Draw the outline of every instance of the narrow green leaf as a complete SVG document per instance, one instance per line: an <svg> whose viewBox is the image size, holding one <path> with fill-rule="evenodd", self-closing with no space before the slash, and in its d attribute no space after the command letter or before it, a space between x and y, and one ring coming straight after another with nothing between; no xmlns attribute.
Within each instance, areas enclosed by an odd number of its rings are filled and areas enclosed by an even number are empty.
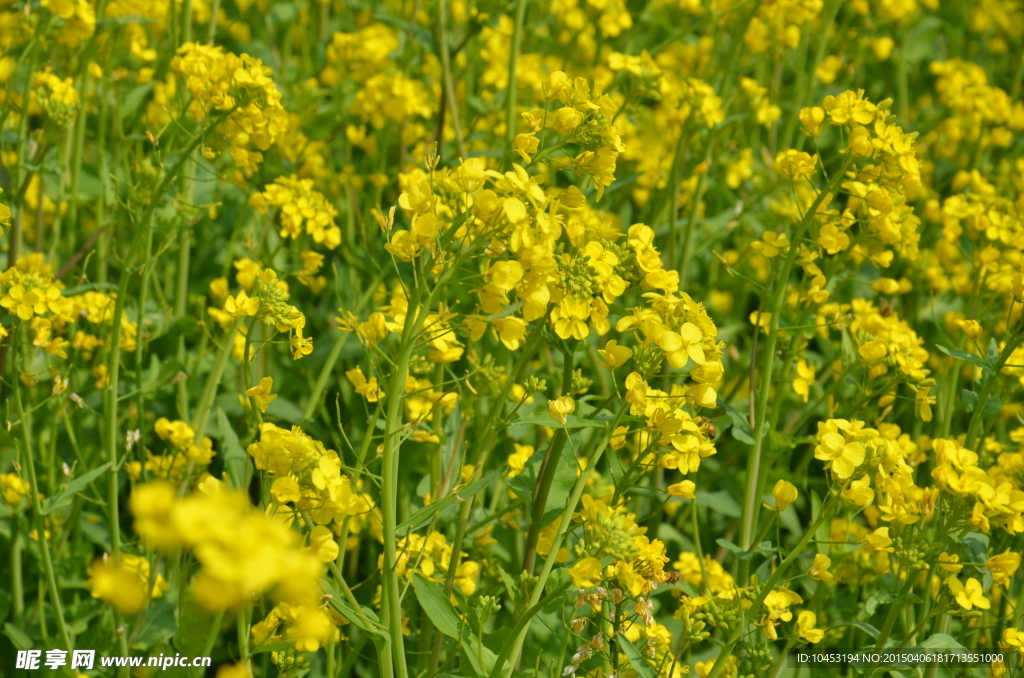
<svg viewBox="0 0 1024 678"><path fill-rule="evenodd" d="M747 418L737 411L734 407L721 400L721 405L725 408L732 422L732 436L741 442L751 445L755 443Z"/></svg>
<svg viewBox="0 0 1024 678"><path fill-rule="evenodd" d="M452 638L459 638L462 623L450 601L444 594L443 589L438 585L431 582L417 573L414 575L413 586L420 604L436 628L446 635Z"/></svg>
<svg viewBox="0 0 1024 678"><path fill-rule="evenodd" d="M435 514L448 508L460 501L464 501L490 485L505 471L504 466L493 471L487 475L465 487L447 495L438 501L422 508L413 514L410 518L399 525L396 530L398 537L403 537L410 532L426 525Z"/></svg>
<svg viewBox="0 0 1024 678"><path fill-rule="evenodd" d="M606 413L599 415L593 419L587 419L575 414L567 415L565 425L551 417L549 412L545 409L528 414L510 422L508 426L533 425L540 425L555 429L597 428L605 427L612 417Z"/></svg>
<svg viewBox="0 0 1024 678"><path fill-rule="evenodd" d="M724 538L717 539L717 543L728 551L739 560L744 561L749 560L754 557L754 552L748 552L736 544Z"/></svg>
<svg viewBox="0 0 1024 678"><path fill-rule="evenodd" d="M178 628L173 638L173 645L177 651L183 654L201 655L213 626L213 618L202 611L190 592L190 587L182 587L179 596Z"/></svg>
<svg viewBox="0 0 1024 678"><path fill-rule="evenodd" d="M696 499L698 506L703 506L711 509L727 517L737 518L741 516L742 511L738 502L725 490L721 490L714 492L704 492L698 491L696 494Z"/></svg>
<svg viewBox="0 0 1024 678"><path fill-rule="evenodd" d="M951 349L936 343L936 348L948 355L962 361L967 362L983 369L988 374L994 373L992 366L983 358L975 354L969 352L956 349Z"/></svg>
<svg viewBox="0 0 1024 678"><path fill-rule="evenodd" d="M951 636L944 633L935 633L921 643L919 647L926 648L961 649L965 649L964 646Z"/></svg>
<svg viewBox="0 0 1024 678"><path fill-rule="evenodd" d="M841 628L847 626L851 626L862 630L872 637L872 638L877 640L881 632L875 627L869 624L862 622L858 622L849 622L838 624L829 628L828 630Z"/></svg>
<svg viewBox="0 0 1024 678"><path fill-rule="evenodd" d="M106 463L73 479L60 491L56 494L44 500L41 504L41 514L46 515L58 508L60 508L70 503L75 495L86 487L102 475L111 468L111 462Z"/></svg>
<svg viewBox="0 0 1024 678"><path fill-rule="evenodd" d="M859 364L858 355L854 347L852 339L848 331L843 331L841 349L843 365L847 371L852 369Z"/></svg>
<svg viewBox="0 0 1024 678"><path fill-rule="evenodd" d="M1002 405L1000 398L990 396L984 404L982 412L983 416L988 417L993 417L1000 413Z"/></svg>
<svg viewBox="0 0 1024 678"><path fill-rule="evenodd" d="M357 611L347 602L335 587L332 581L321 577L320 582L322 590L330 596L329 601L334 608L356 627L368 633L387 639L391 636L386 629L380 626L368 625L364 619L368 619L373 622L378 622L378 617L374 611L365 607L361 608L363 615L359 615Z"/></svg>
<svg viewBox="0 0 1024 678"><path fill-rule="evenodd" d="M4 623L4 632L10 639L15 648L19 650L26 650L33 649L35 644L30 637L26 635L23 631L9 623Z"/></svg>
<svg viewBox="0 0 1024 678"><path fill-rule="evenodd" d="M962 398L966 411L969 413L973 412L977 405L979 400L978 394L973 391L966 389L962 389Z"/></svg>
<svg viewBox="0 0 1024 678"><path fill-rule="evenodd" d="M619 633L615 637L621 645L623 651L638 678L656 678L657 674L654 670L643 657L639 651L628 639L625 634Z"/></svg>
<svg viewBox="0 0 1024 678"><path fill-rule="evenodd" d="M244 485L247 456L227 416L222 409L218 407L217 412L218 427L222 445L221 452L224 464L224 468L227 473L231 487L240 488Z"/></svg>

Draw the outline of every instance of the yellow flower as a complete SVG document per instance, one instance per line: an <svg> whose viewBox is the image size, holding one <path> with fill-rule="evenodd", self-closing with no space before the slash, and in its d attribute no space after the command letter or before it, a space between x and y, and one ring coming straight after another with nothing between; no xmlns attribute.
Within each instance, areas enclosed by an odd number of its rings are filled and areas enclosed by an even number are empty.
<svg viewBox="0 0 1024 678"><path fill-rule="evenodd" d="M309 535L309 545L308 549L319 562L333 562L338 556L340 550L338 544L334 541L332 533L328 527L322 525L318 525L312 529Z"/></svg>
<svg viewBox="0 0 1024 678"><path fill-rule="evenodd" d="M957 603L966 610L971 610L975 607L984 610L990 609L991 605L990 601L983 595L981 584L974 578L969 578L965 584L960 582L956 577L949 577L946 581L947 585L955 597Z"/></svg>
<svg viewBox="0 0 1024 678"><path fill-rule="evenodd" d="M268 404L278 397L277 395L272 395L273 381L272 377L264 377L257 386L252 387L245 392L246 395L254 399L260 411L265 413Z"/></svg>
<svg viewBox="0 0 1024 678"><path fill-rule="evenodd" d="M108 556L91 561L87 570L89 577L85 587L90 590L92 597L101 599L122 613L132 615L141 611L146 604L146 586L140 578L138 572L129 569Z"/></svg>
<svg viewBox="0 0 1024 678"><path fill-rule="evenodd" d="M812 565L808 571L808 575L813 579L824 582L832 580L834 576L827 570L831 565L831 561L829 557L823 554L816 554Z"/></svg>
<svg viewBox="0 0 1024 678"><path fill-rule="evenodd" d="M364 396L368 402L374 403L385 397L385 393L378 387L377 377L372 377L368 381L359 366L345 373L347 378L355 388L356 392Z"/></svg>
<svg viewBox="0 0 1024 678"><path fill-rule="evenodd" d="M495 334L505 347L511 350L515 350L519 348L524 339L527 325L525 319L514 316L505 316L507 317L495 319L492 323L492 328Z"/></svg>
<svg viewBox="0 0 1024 678"><path fill-rule="evenodd" d="M852 505L861 507L866 506L872 503L874 499L874 491L870 485L870 476L864 475L858 480L853 480L847 488L841 493L841 497Z"/></svg>
<svg viewBox="0 0 1024 678"><path fill-rule="evenodd" d="M1008 549L1004 552L993 556L988 559L986 566L993 576L993 583L999 585L1008 586L1013 576L1019 567L1021 562L1021 555Z"/></svg>
<svg viewBox="0 0 1024 678"><path fill-rule="evenodd" d="M825 112L823 108L819 107L806 107L800 110L799 117L803 131L810 137L815 137L821 134L824 128L825 116Z"/></svg>
<svg viewBox="0 0 1024 678"><path fill-rule="evenodd" d="M959 564L959 556L955 554L951 555L944 551L940 555L937 562L938 565L942 570L953 573L957 573L962 570L963 566Z"/></svg>
<svg viewBox="0 0 1024 678"><path fill-rule="evenodd" d="M818 243L828 254L833 255L848 248L850 244L850 239L847 233L841 230L835 225L830 223L823 226L819 234Z"/></svg>
<svg viewBox="0 0 1024 678"><path fill-rule="evenodd" d="M848 442L840 430L844 430L851 428L851 422L833 419L818 424L819 431L817 437L820 444L814 450L815 458L827 462L826 468L831 468L836 477L844 480L852 476L857 467L864 461L866 451L862 443L856 441Z"/></svg>
<svg viewBox="0 0 1024 678"><path fill-rule="evenodd" d="M250 316L254 316L259 312L260 306L260 300L256 297L249 297L244 289L236 296L230 296L226 299L224 309L232 318L241 318Z"/></svg>
<svg viewBox="0 0 1024 678"><path fill-rule="evenodd" d="M893 541L889 535L889 527L882 527L877 529L862 540L862 545L866 551L873 553L876 552L885 552L894 553Z"/></svg>
<svg viewBox="0 0 1024 678"><path fill-rule="evenodd" d="M585 322L589 316L591 303L589 300L581 301L567 295L555 308L551 314L556 334L563 339L574 338L578 340L585 339L589 334L589 330Z"/></svg>
<svg viewBox="0 0 1024 678"><path fill-rule="evenodd" d="M774 167L777 172L784 177L791 180L797 180L815 173L818 160L818 155L812 156L805 152L789 149L780 153L776 158L774 163Z"/></svg>
<svg viewBox="0 0 1024 678"><path fill-rule="evenodd" d="M581 588L593 588L601 581L602 575L601 561L594 557L587 557L577 562L570 568L569 573L574 586Z"/></svg>
<svg viewBox="0 0 1024 678"><path fill-rule="evenodd" d="M576 408L575 401L569 396L563 396L555 400L549 400L548 405L548 409L551 417L560 423L564 426L567 422L568 415L574 412Z"/></svg>
<svg viewBox="0 0 1024 678"><path fill-rule="evenodd" d="M17 474L10 473L0 474L0 492L7 504L14 505L27 495L30 490L29 485L22 480Z"/></svg>
<svg viewBox="0 0 1024 678"><path fill-rule="evenodd" d="M687 499L695 499L695 485L694 481L684 480L680 482L670 485L667 489L668 495Z"/></svg>
<svg viewBox="0 0 1024 678"><path fill-rule="evenodd" d="M535 447L528 445L522 445L514 443L515 452L510 455L507 460L509 467L508 477L512 478L520 474L523 470L528 460L532 457L535 452Z"/></svg>
<svg viewBox="0 0 1024 678"><path fill-rule="evenodd" d="M785 234L767 231L762 235L762 239L751 243L751 247L766 257L772 258L777 256L789 246L789 240Z"/></svg>
<svg viewBox="0 0 1024 678"><path fill-rule="evenodd" d="M793 484L785 480L779 480L774 487L772 492L775 502L774 508L764 503L765 508L775 511L783 511L793 503L798 498L798 490Z"/></svg>
<svg viewBox="0 0 1024 678"><path fill-rule="evenodd" d="M982 328L976 320L972 320L956 319L955 323L970 339L975 341L978 340L982 333Z"/></svg>
<svg viewBox="0 0 1024 678"><path fill-rule="evenodd" d="M798 614L797 623L798 637L803 640L809 643L818 643L824 638L824 630L814 628L817 620L815 613L809 610L803 610Z"/></svg>
<svg viewBox="0 0 1024 678"><path fill-rule="evenodd" d="M619 367L629 360L633 355L633 351L628 347L619 345L616 340L609 340L603 349L599 350L598 353L602 359L602 364L613 370Z"/></svg>
<svg viewBox="0 0 1024 678"><path fill-rule="evenodd" d="M813 385L816 371L814 367L808 364L804 359L799 359L796 367L797 375L793 382L793 390L802 397L803 402L807 404L811 385Z"/></svg>

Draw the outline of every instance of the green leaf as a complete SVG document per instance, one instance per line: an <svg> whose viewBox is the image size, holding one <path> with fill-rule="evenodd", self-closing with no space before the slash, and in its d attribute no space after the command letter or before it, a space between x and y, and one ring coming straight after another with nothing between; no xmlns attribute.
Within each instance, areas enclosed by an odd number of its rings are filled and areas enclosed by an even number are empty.
<svg viewBox="0 0 1024 678"><path fill-rule="evenodd" d="M907 602L920 602L920 598L911 593L901 595L900 592L903 586L903 582L897 579L892 573L888 573L881 578L877 591L865 602L865 610L869 615L873 614L879 605L906 601Z"/></svg>
<svg viewBox="0 0 1024 678"><path fill-rule="evenodd" d="M462 639L463 647L463 651L468 660L470 665L478 676L486 676L490 674L497 660L497 656L473 634L468 634Z"/></svg>
<svg viewBox="0 0 1024 678"><path fill-rule="evenodd" d="M724 538L717 539L717 543L731 553L739 560L744 561L752 559L755 554L747 551L736 544Z"/></svg>
<svg viewBox="0 0 1024 678"><path fill-rule="evenodd" d="M845 370L848 371L859 365L858 355L854 347L849 331L843 331L842 336L842 342L841 349L842 359Z"/></svg>
<svg viewBox="0 0 1024 678"><path fill-rule="evenodd" d="M156 84L151 82L142 85L131 90L121 101L119 108L119 112L122 120L129 118L139 107Z"/></svg>
<svg viewBox="0 0 1024 678"><path fill-rule="evenodd" d="M959 540L966 546L968 553L970 562L979 563L987 563L988 557L989 537L983 533L979 532L970 532Z"/></svg>
<svg viewBox="0 0 1024 678"><path fill-rule="evenodd" d="M949 635L944 633L935 633L921 643L919 647L926 648L961 649L965 649L963 645L959 643L956 639Z"/></svg>
<svg viewBox="0 0 1024 678"><path fill-rule="evenodd" d="M459 638L462 623L449 599L445 596L440 585L435 584L418 574L414 574L413 585L420 604L436 628L446 635L452 638Z"/></svg>
<svg viewBox="0 0 1024 678"><path fill-rule="evenodd" d="M735 518L739 518L742 512L739 504L726 490L721 490L716 492L696 492L696 498L697 504L711 509L725 516Z"/></svg>
<svg viewBox="0 0 1024 678"><path fill-rule="evenodd" d="M44 500L41 504L41 514L46 515L57 509L69 504L77 493L81 491L111 468L111 462L110 461L73 479L60 491L56 494Z"/></svg>
<svg viewBox="0 0 1024 678"><path fill-rule="evenodd" d="M999 354L999 348L995 337L992 337L989 344L986 358L990 364L995 364L998 362Z"/></svg>
<svg viewBox="0 0 1024 678"><path fill-rule="evenodd" d="M230 485L235 488L243 488L245 479L245 471L247 463L247 455L240 442L223 409L217 408L218 427L222 445L221 453L224 465L224 469L227 473Z"/></svg>
<svg viewBox="0 0 1024 678"><path fill-rule="evenodd" d="M734 407L721 400L721 405L725 408L732 422L732 436L741 442L751 445L755 443L749 424L748 419L738 412Z"/></svg>
<svg viewBox="0 0 1024 678"><path fill-rule="evenodd" d="M615 637L621 645L623 651L638 678L656 678L657 674L654 670L643 657L639 651L628 639L625 634L619 633Z"/></svg>
<svg viewBox="0 0 1024 678"><path fill-rule="evenodd" d="M983 369L986 374L993 374L994 370L990 364L983 358L975 354L969 352L956 349L952 349L936 344L936 348L948 355L962 361L967 362Z"/></svg>
<svg viewBox="0 0 1024 678"><path fill-rule="evenodd" d="M490 485L504 472L506 468L502 467L497 469L480 479L463 488L451 492L440 500L426 506L415 512L410 518L399 525L396 531L398 537L403 537L410 532L428 524L435 514L445 510L460 501L464 501Z"/></svg>
<svg viewBox="0 0 1024 678"><path fill-rule="evenodd" d="M979 400L978 394L973 391L966 389L962 389L962 398L966 411L969 413L973 412L976 407Z"/></svg>
<svg viewBox="0 0 1024 678"><path fill-rule="evenodd" d="M19 650L26 650L33 649L34 643L31 638L20 629L14 626L10 623L4 623L4 632L10 639L15 648Z"/></svg>
<svg viewBox="0 0 1024 678"><path fill-rule="evenodd" d="M838 624L828 629L831 630L847 626L851 626L859 629L865 632L873 638L877 640L880 634L880 631L872 625L862 622L858 622L849 622Z"/></svg>
<svg viewBox="0 0 1024 678"><path fill-rule="evenodd" d="M793 449L794 445L792 437L777 431L771 429L768 433L765 439L765 452L773 457Z"/></svg>
<svg viewBox="0 0 1024 678"><path fill-rule="evenodd" d="M267 404L267 414L272 417L283 420L289 423L298 425L302 423L303 411L297 404L283 397L279 397Z"/></svg>
<svg viewBox="0 0 1024 678"><path fill-rule="evenodd" d="M995 397L989 397L984 404L982 412L983 416L990 417L996 416L1001 411L1002 404L999 398Z"/></svg>
<svg viewBox="0 0 1024 678"><path fill-rule="evenodd" d="M340 594L331 581L325 578L320 578L320 584L324 592L330 595L330 604L350 622L359 629L376 636L387 639L389 635L388 631L380 626L366 624L365 618L377 623L378 619L376 613L369 608L361 607L362 615L357 612Z"/></svg>
<svg viewBox="0 0 1024 678"><path fill-rule="evenodd" d="M534 412L520 417L509 423L509 426L532 425L540 425L555 429L600 428L604 428L612 417L606 413L599 415L593 419L586 419L576 414L567 414L565 425L553 419L548 411L539 409Z"/></svg>
<svg viewBox="0 0 1024 678"><path fill-rule="evenodd" d="M182 587L179 596L178 627L173 639L173 647L182 654L198 656L202 654L208 637L212 629L214 619L203 612L191 594L189 587Z"/></svg>
<svg viewBox="0 0 1024 678"><path fill-rule="evenodd" d="M516 603L518 599L518 588L512 577L498 564L498 568L499 574L507 590L510 600L514 603Z"/></svg>
<svg viewBox="0 0 1024 678"><path fill-rule="evenodd" d="M559 457L546 502L543 523L546 525L564 512L566 500L569 496L576 481L579 466L577 458L569 444L563 447Z"/></svg>

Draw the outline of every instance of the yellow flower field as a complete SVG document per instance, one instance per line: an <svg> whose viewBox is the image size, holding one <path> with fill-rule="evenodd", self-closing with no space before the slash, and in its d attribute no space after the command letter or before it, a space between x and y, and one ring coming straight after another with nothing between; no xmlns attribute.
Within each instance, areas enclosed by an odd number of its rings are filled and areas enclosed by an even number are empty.
<svg viewBox="0 0 1024 678"><path fill-rule="evenodd" d="M917 678L1024 676L1024 204L1024 1L1008 0L0 0L0 675L262 678L706 678L838 676Z"/></svg>

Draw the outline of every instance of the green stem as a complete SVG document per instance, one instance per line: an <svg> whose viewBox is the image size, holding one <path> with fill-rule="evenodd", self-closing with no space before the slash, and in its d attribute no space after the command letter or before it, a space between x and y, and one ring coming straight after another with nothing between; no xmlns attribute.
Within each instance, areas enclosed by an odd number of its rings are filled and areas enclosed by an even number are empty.
<svg viewBox="0 0 1024 678"><path fill-rule="evenodd" d="M392 674L386 673L387 665L382 666L383 676L395 675L399 678L408 678L408 667L406 663L401 613L401 598L396 568L397 546L397 517L399 456L401 443L403 408L403 396L411 358L427 316L455 271L474 248L468 246L459 256L450 268L446 269L432 290L426 302L421 305L421 285L426 284L423 275L419 276L408 306L408 312L401 336L399 353L387 392L389 400L386 408L381 495L381 503L383 524L382 620L391 632Z"/></svg>
<svg viewBox="0 0 1024 678"><path fill-rule="evenodd" d="M964 445L965 448L974 450L983 420L982 414L986 404L997 382L1000 373L1012 354L1024 339L1024 326L1022 326L1012 338L1005 345L994 368L994 372L986 378L970 421Z"/></svg>
<svg viewBox="0 0 1024 678"><path fill-rule="evenodd" d="M517 64L520 52L520 48L525 18L525 13L528 0L517 0L514 29L508 67L509 75L506 107L506 140L509 150L515 138L516 122L516 117L515 113L517 93Z"/></svg>
<svg viewBox="0 0 1024 678"><path fill-rule="evenodd" d="M533 498L533 510L524 551L523 570L529 574L533 575L536 555L536 548L543 525L546 504L568 434L567 429L563 428L555 431L543 460ZM571 393L571 386L573 375L573 356L567 352L564 356L561 390L563 394Z"/></svg>
<svg viewBox="0 0 1024 678"><path fill-rule="evenodd" d="M783 266L778 268L774 283L774 298L769 332L766 338L756 406L755 427L755 442L748 457L745 500L741 522L740 546L746 550L750 547L758 512L758 492L761 470L761 460L764 438L767 432L767 410L771 394L772 376L776 354L779 322L786 300L786 289L800 243L822 203L843 179L847 169L853 161L853 156L847 154L840 169L834 174L796 226Z"/></svg>
<svg viewBox="0 0 1024 678"><path fill-rule="evenodd" d="M472 462L475 469L472 481L479 480L486 463L495 431L494 426L498 419L503 413L511 388L533 355L543 339L543 325L547 316L529 336L512 370L498 395L473 448L476 452ZM452 548L452 554L461 553L476 495L474 495L462 503ZM453 589L459 561L458 557L454 557L450 559L445 582L445 595L450 596ZM434 639L428 675L436 674L438 666L443 637L438 633Z"/></svg>
<svg viewBox="0 0 1024 678"><path fill-rule="evenodd" d="M885 646L885 644L891 634L902 605L896 604L891 604L882 629L875 646L875 651L880 652ZM900 593L901 597L907 594L911 589L913 585L913 573L908 572L908 578Z"/></svg>
<svg viewBox="0 0 1024 678"><path fill-rule="evenodd" d="M591 457L586 468L580 475L567 502L550 550L527 604L532 607L540 601L542 593L555 563L556 557L580 499L591 475L607 448L611 434L618 425L627 410L625 404L608 427L603 440ZM515 635L513 649L510 654L508 676L512 674L520 656L528 627L528 623ZM490 678L497 678L503 667L496 663Z"/></svg>
<svg viewBox="0 0 1024 678"><path fill-rule="evenodd" d="M108 358L108 385L105 391L105 422L107 455L111 468L108 478L108 513L110 525L112 554L116 561L120 561L121 539L119 523L118 460L118 444L120 440L120 431L118 423L118 384L120 376L121 340L121 326L124 315L128 284L131 276L131 266L135 259L145 234L151 227L152 218L156 208L168 186L172 183L202 139L202 134L197 134L177 162L164 177L153 192L149 204L136 226L136 231L121 271L111 324L110 352ZM214 120L213 125L220 122L222 116Z"/></svg>
<svg viewBox="0 0 1024 678"><path fill-rule="evenodd" d="M31 433L22 401L19 374L20 357L18 344L14 340L12 348L13 356L10 381L14 394L15 407L23 433L22 440L23 460L28 471L30 488L29 495L33 510L38 546L43 562L49 592L62 642L69 652L74 649L64 617L64 613L45 529L39 494L39 488L32 448ZM14 332L15 339L20 338L24 330L18 327Z"/></svg>
<svg viewBox="0 0 1024 678"><path fill-rule="evenodd" d="M461 127L458 107L456 99L451 68L447 20L449 0L438 0L439 26L439 43L443 73L443 81L445 96L448 102L447 108L451 115L452 124L455 132L458 149L461 158L467 158L467 151ZM444 128L439 131L439 146L443 144Z"/></svg>
<svg viewBox="0 0 1024 678"><path fill-rule="evenodd" d="M244 384L246 391L252 388L251 381L250 364L251 340L258 323L254 317L248 327L245 333L245 340L243 352L243 360L242 369ZM263 418L256 400L254 396L249 396L250 405L258 425L263 425Z"/></svg>
<svg viewBox="0 0 1024 678"><path fill-rule="evenodd" d="M781 563L762 588L760 593L750 606L743 613L739 624L730 639L722 648L715 661L713 668L706 678L717 678L724 667L726 660L731 654L736 644L744 632L748 623L747 618L747 612L754 611L755 615L768 595L793 563L802 553L814 535L825 520L833 498L838 495L834 494L822 508L817 519L805 533L797 545Z"/></svg>

